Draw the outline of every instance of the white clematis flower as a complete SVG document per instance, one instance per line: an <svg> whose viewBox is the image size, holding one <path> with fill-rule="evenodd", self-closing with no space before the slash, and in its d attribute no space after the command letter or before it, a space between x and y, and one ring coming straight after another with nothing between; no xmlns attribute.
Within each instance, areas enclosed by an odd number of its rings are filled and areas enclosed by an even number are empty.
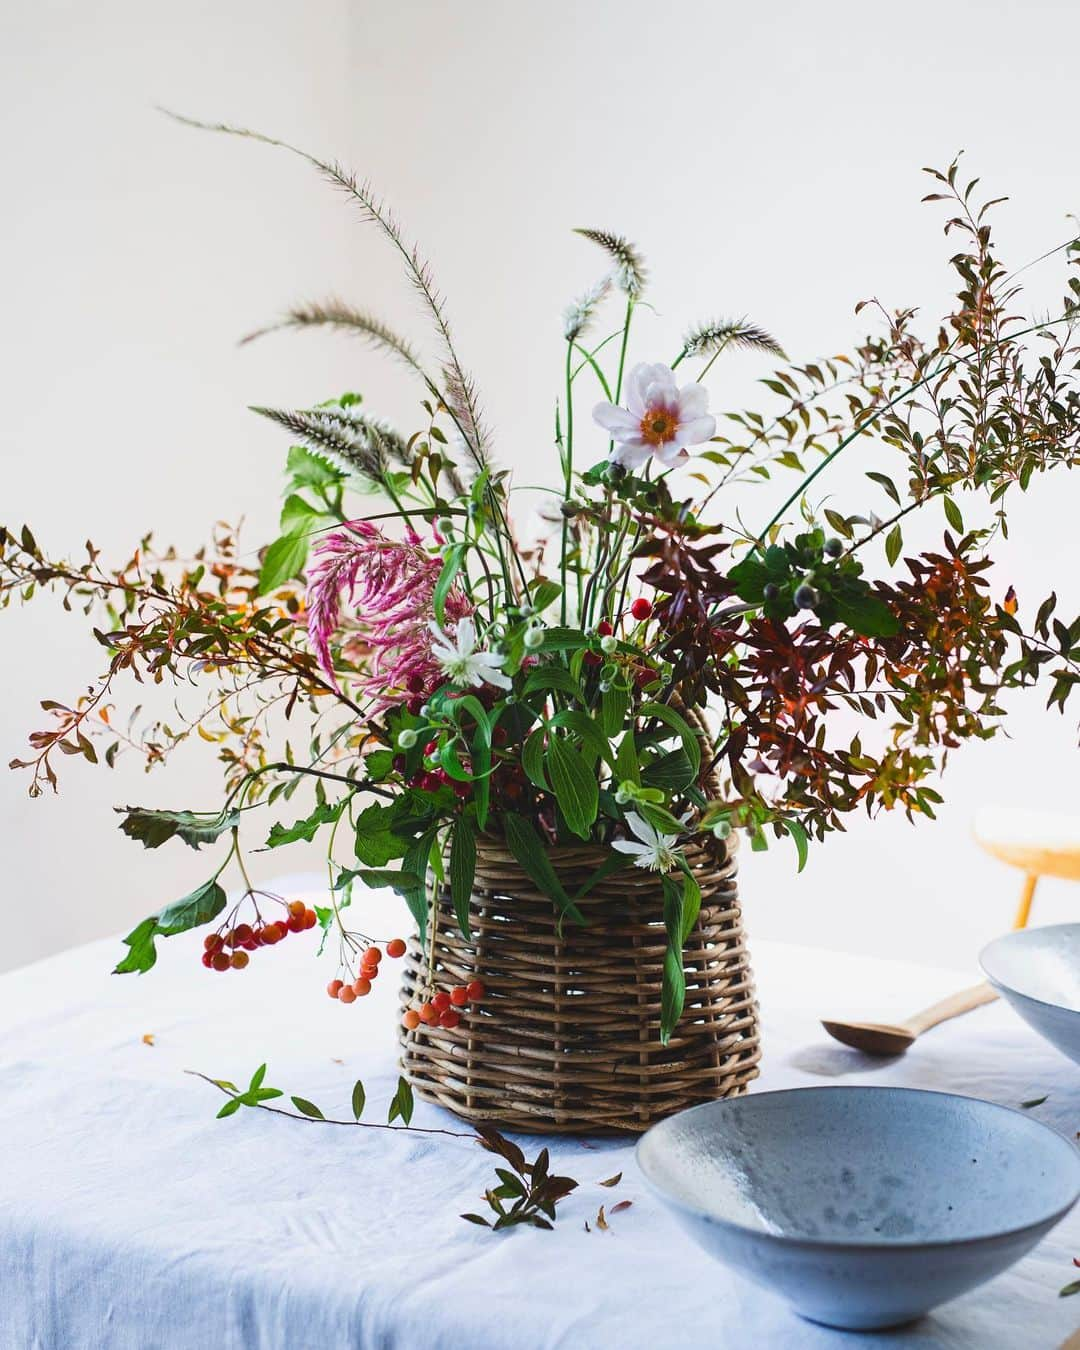
<svg viewBox="0 0 1080 1350"><path fill-rule="evenodd" d="M452 635L446 632L433 621L428 623L434 639L431 650L432 656L453 685L478 687L485 683L504 689L510 689L513 683L501 668L503 658L498 653L476 649L476 628L472 618L467 616L458 620Z"/></svg>
<svg viewBox="0 0 1080 1350"><path fill-rule="evenodd" d="M651 824L634 812L627 812L625 818L626 823L638 840L613 840L611 846L616 850L634 857L634 865L641 868L666 873L671 871L678 865L679 851L676 847L677 837L663 835Z"/></svg>
<svg viewBox="0 0 1080 1350"><path fill-rule="evenodd" d="M701 384L693 383L678 387L673 371L667 365L642 363L633 368L628 376L625 407L606 402L598 404L593 411L593 419L609 433L615 444L610 460L632 470L642 466L652 454L666 467L688 457L685 447L711 440L716 428L715 418L707 413L708 392Z"/></svg>

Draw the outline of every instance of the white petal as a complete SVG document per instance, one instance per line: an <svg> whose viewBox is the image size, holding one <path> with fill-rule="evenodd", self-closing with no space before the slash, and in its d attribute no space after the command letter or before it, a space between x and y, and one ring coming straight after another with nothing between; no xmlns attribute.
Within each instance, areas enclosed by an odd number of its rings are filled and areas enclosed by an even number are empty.
<svg viewBox="0 0 1080 1350"><path fill-rule="evenodd" d="M611 847L617 851L630 855L640 855L649 852L645 845L627 840L616 839L611 841Z"/></svg>
<svg viewBox="0 0 1080 1350"><path fill-rule="evenodd" d="M640 418L644 412L643 394L645 385L648 381L650 368L646 363L639 363L633 367L627 379L626 391L627 405L631 413Z"/></svg>
<svg viewBox="0 0 1080 1350"><path fill-rule="evenodd" d="M474 620L469 616L465 616L457 621L455 632L455 643L459 654L467 656L474 652L476 640L476 630Z"/></svg>
<svg viewBox="0 0 1080 1350"><path fill-rule="evenodd" d="M708 390L703 386L694 382L679 389L678 398L680 421L689 421L705 414L708 406Z"/></svg>
<svg viewBox="0 0 1080 1350"><path fill-rule="evenodd" d="M704 415L680 424L678 431L678 441L684 445L694 445L706 442L715 434L716 426L716 418L710 415Z"/></svg>
<svg viewBox="0 0 1080 1350"><path fill-rule="evenodd" d="M627 812L625 819L626 823L639 840L650 847L655 846L660 837L657 830L648 822L635 812Z"/></svg>
<svg viewBox="0 0 1080 1350"><path fill-rule="evenodd" d="M640 418L636 418L625 409L617 405L605 402L597 405L593 410L593 418L595 422L608 431L617 439L623 439L622 433L638 433Z"/></svg>
<svg viewBox="0 0 1080 1350"><path fill-rule="evenodd" d="M626 442L618 444L609 457L609 462L621 465L628 470L633 470L642 466L650 457L650 450L640 440L636 443Z"/></svg>
<svg viewBox="0 0 1080 1350"><path fill-rule="evenodd" d="M678 437L676 440L656 449L653 453L658 461L664 465L670 467L689 459L688 452L682 447Z"/></svg>

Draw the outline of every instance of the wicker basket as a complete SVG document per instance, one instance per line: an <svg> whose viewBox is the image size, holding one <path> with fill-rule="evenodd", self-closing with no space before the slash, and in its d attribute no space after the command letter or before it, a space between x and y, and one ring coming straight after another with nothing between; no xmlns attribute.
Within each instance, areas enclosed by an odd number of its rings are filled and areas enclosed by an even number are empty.
<svg viewBox="0 0 1080 1350"><path fill-rule="evenodd" d="M445 1106L466 1119L524 1131L581 1133L640 1131L672 1112L709 1099L741 1094L757 1074L760 1055L756 1009L735 884L735 858L728 852L691 845L685 851L703 892L700 916L685 945L686 999L684 1013L666 1047L659 1040L661 976L666 944L658 876L636 868L622 869L601 881L578 903L588 925L566 923L560 937L553 903L527 878L501 843L482 839L478 852L471 917L472 941L464 940L454 919L448 893L438 897L438 922L425 953L414 938L404 963L402 1006L420 1001L431 959L437 988L482 979L488 995L452 1030L422 1026L400 1033L403 1071L419 1096ZM602 847L586 846L553 849L550 857L568 893L575 894L607 856Z"/></svg>

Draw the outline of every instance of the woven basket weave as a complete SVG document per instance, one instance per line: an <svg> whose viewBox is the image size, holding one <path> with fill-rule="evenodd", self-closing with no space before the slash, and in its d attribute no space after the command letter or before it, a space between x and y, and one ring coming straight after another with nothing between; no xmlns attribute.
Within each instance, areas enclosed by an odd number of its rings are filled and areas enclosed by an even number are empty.
<svg viewBox="0 0 1080 1350"><path fill-rule="evenodd" d="M436 989L482 980L488 991L482 1003L467 1010L457 1029L421 1027L400 1033L403 1071L418 1095L469 1119L524 1131L581 1133L641 1130L679 1109L710 1099L741 1094L757 1074L760 1055L756 1010L735 885L735 859L720 846L714 851L692 843L685 852L703 892L700 916L685 945L686 998L684 1012L666 1047L659 1039L661 981L666 942L658 875L631 867L607 876L578 903L588 925L565 924L560 937L554 903L527 878L502 844L479 840L471 919L472 940L466 942L457 926L447 892L438 897L438 920L425 953L414 938L404 963L402 1006L422 1001L431 958ZM586 845L553 849L549 856L567 892L574 895L608 856L603 847Z"/></svg>

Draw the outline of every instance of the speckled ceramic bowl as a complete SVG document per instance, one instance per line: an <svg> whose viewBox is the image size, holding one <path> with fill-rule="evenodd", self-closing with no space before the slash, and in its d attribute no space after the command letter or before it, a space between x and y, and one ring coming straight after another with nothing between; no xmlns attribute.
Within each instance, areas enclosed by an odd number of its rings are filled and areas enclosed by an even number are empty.
<svg viewBox="0 0 1080 1350"><path fill-rule="evenodd" d="M1080 1064L1080 924L1074 923L1022 929L1008 933L990 943L980 954L980 963L990 982L1022 1018L1036 1031L1074 1061Z"/></svg>
<svg viewBox="0 0 1080 1350"><path fill-rule="evenodd" d="M817 1087L758 1094L706 1103L653 1125L636 1147L640 1171L700 1245L738 1272L783 1296L802 1317L836 1327L868 1330L900 1325L995 1276L1020 1258L1071 1209L1080 1191L1080 1156L1072 1143L1028 1116L992 1103L948 1094L889 1087Z"/></svg>

